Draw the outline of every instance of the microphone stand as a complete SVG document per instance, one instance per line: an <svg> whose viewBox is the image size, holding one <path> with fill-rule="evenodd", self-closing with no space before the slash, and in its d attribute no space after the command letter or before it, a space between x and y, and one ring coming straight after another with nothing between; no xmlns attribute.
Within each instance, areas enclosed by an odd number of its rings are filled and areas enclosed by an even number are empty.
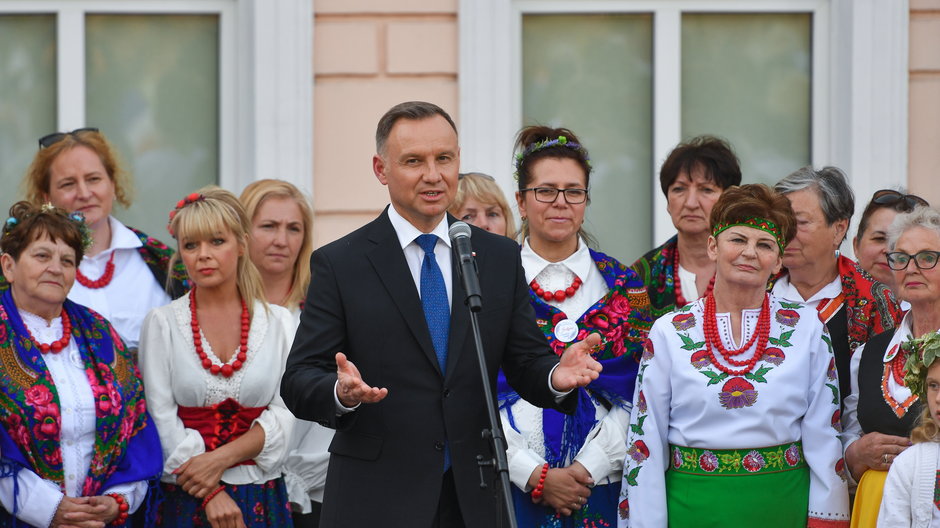
<svg viewBox="0 0 940 528"><path fill-rule="evenodd" d="M481 435L491 441L491 447L494 458L486 461L482 455L477 455L477 462L480 473L480 489L487 487L484 475L484 467L494 466L501 483L501 493L510 528L517 528L517 524L514 511L506 452L507 446L501 430L492 392L490 385L486 361L483 349L478 317L478 313L482 307L482 299L480 295L474 292L479 291L476 263L472 256L461 258L455 255L459 259L458 272L461 276L465 290L469 291L464 303L468 305L476 353L479 365L490 429L481 430ZM474 283L475 288L468 287L468 283Z"/></svg>

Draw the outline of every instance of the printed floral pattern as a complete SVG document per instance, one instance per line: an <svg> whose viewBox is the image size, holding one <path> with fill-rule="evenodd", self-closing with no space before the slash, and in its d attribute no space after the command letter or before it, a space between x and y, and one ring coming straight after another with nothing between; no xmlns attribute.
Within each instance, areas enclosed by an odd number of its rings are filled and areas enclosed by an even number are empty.
<svg viewBox="0 0 940 528"><path fill-rule="evenodd" d="M674 279L674 261L677 248L677 236L673 236L661 246L650 251L635 261L631 267L646 285L651 305L651 315L656 319L676 309L676 303Z"/></svg>
<svg viewBox="0 0 940 528"><path fill-rule="evenodd" d="M286 488L282 477L262 484L226 485L225 491L240 508L245 525L249 528L288 528L293 526ZM173 526L177 528L209 528L210 524L206 517L205 511L201 506L201 501L184 492L181 488L175 485L163 483L161 486L164 499L158 509L157 526Z"/></svg>
<svg viewBox="0 0 940 528"><path fill-rule="evenodd" d="M179 298L190 289L191 284L181 259L177 259L171 270L170 265L174 251L156 238L151 237L139 230L128 227L139 239L143 245L137 250L161 287L166 285L168 274L170 279L169 292L173 299Z"/></svg>
<svg viewBox="0 0 940 528"><path fill-rule="evenodd" d="M73 322L72 337L80 349L86 375L96 402L96 435L89 472L82 486L82 495L95 495L115 470L125 451L129 439L146 425L147 421L140 377L121 341L113 341L114 334L109 324L95 312L66 301L65 308ZM61 427L60 403L55 385L38 349L34 347L12 301L11 295L7 292L2 295L3 305L0 309L0 334L8 338L0 343L7 375L0 377L0 407L4 412L0 421L4 430L16 444L33 471L43 478L63 485L62 455L59 448ZM106 362L102 353L112 351L113 355ZM18 360L9 363L5 360L13 353ZM25 386L24 380L33 380Z"/></svg>

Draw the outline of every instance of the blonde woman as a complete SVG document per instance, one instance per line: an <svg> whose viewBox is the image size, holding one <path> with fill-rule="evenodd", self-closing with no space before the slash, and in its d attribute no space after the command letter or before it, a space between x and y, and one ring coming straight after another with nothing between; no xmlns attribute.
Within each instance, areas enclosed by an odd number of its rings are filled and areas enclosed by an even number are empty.
<svg viewBox="0 0 940 528"><path fill-rule="evenodd" d="M447 211L451 214L461 220L493 233L511 237L515 235L515 222L508 203L502 191L491 176L481 173L461 173L458 177L458 186L453 203Z"/></svg>
<svg viewBox="0 0 940 528"><path fill-rule="evenodd" d="M248 185L242 193L240 199L251 222L251 234L249 244L249 255L260 273L266 297L269 303L284 306L293 313L295 324L299 322L299 314L310 280L309 262L312 251L312 212L309 202L294 185L281 180L263 179ZM285 465L285 479L292 508L295 526L318 527L329 457L327 449L333 436L332 430L306 420L297 420Z"/></svg>
<svg viewBox="0 0 940 528"><path fill-rule="evenodd" d="M169 229L178 242L179 255L194 283L189 294L148 314L142 329L140 358L150 410L159 431L165 459L163 474L164 497L159 520L163 526L261 527L292 526L281 468L295 420L279 397L279 382L295 327L288 310L266 303L259 273L248 257L249 219L234 194L210 186L185 197L170 214Z"/></svg>

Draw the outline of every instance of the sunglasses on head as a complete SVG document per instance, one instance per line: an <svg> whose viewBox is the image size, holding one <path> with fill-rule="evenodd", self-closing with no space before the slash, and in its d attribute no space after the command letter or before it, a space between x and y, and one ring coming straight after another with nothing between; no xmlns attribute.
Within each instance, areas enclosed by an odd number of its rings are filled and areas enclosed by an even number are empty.
<svg viewBox="0 0 940 528"><path fill-rule="evenodd" d="M57 132L46 135L40 138L38 141L40 149L49 147L71 135L76 137L80 134L86 132L92 132L97 133L100 129L93 127L86 127L73 130L69 132Z"/></svg>
<svg viewBox="0 0 940 528"><path fill-rule="evenodd" d="M884 189L874 193L871 201L876 204L895 207L901 209L906 213L918 206L929 206L929 202L918 196L910 194L904 194L894 190ZM903 206L899 208L898 205L903 203Z"/></svg>

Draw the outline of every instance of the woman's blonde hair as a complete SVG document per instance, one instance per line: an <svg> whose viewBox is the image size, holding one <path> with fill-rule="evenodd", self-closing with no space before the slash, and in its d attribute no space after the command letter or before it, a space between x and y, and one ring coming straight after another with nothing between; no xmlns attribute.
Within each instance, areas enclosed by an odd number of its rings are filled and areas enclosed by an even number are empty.
<svg viewBox="0 0 940 528"><path fill-rule="evenodd" d="M515 222L507 200L502 191L491 176L481 173L464 173L459 176L458 186L454 201L447 211L456 217L468 199L473 199L484 204L495 204L501 209L506 223L506 231L503 235L513 239L516 233Z"/></svg>
<svg viewBox="0 0 940 528"><path fill-rule="evenodd" d="M127 175L120 165L116 151L101 132L93 130L82 130L64 134L61 140L39 149L27 171L22 185L26 195L26 199L33 204L39 206L48 201L46 197L50 194L51 175L50 171L51 166L60 154L77 147L83 146L93 151L99 158L114 186L115 199L127 209L131 204L131 188Z"/></svg>
<svg viewBox="0 0 940 528"><path fill-rule="evenodd" d="M296 260L293 265L292 282L288 295L284 302L288 308L293 308L299 305L305 298L310 279L310 271L309 262L313 250L312 237L313 212L309 202L302 192L289 182L273 179L262 179L249 184L242 192L240 200L246 211L247 216L250 222L254 222L255 217L262 204L269 198L284 198L293 199L297 204L301 213L304 235Z"/></svg>
<svg viewBox="0 0 940 528"><path fill-rule="evenodd" d="M250 230L250 222L239 200L230 192L215 186L207 186L189 195L178 203L167 228L177 241L178 251L173 255L170 268L178 261L183 241L207 239L227 230L231 232L242 251L237 263L237 286L239 293L252 313L254 301L261 301L267 307L260 275L249 256L248 241Z"/></svg>

